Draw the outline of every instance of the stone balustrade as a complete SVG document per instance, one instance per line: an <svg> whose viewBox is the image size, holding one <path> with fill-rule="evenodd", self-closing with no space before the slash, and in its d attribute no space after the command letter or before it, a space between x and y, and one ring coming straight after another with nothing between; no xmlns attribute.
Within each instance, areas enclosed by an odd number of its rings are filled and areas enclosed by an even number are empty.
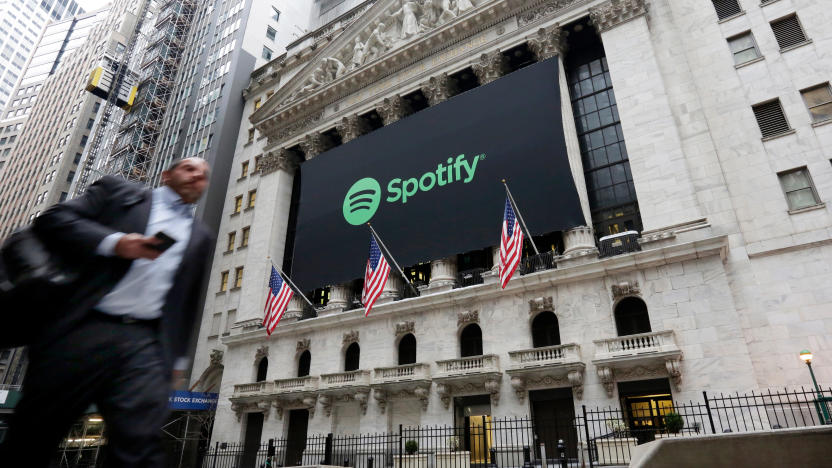
<svg viewBox="0 0 832 468"><path fill-rule="evenodd" d="M272 382L262 381L264 382L259 382L234 385L233 397L238 397L251 396L259 394L263 394L272 392L274 386Z"/></svg>
<svg viewBox="0 0 832 468"><path fill-rule="evenodd" d="M623 357L627 357L650 353L659 353L680 351L676 342L674 332L671 330L662 331L623 336L594 341L596 346L595 355L595 360Z"/></svg>
<svg viewBox="0 0 832 468"><path fill-rule="evenodd" d="M498 355L488 355L474 356L448 360L436 361L439 368L438 377L460 376L461 375L498 372L500 373Z"/></svg>
<svg viewBox="0 0 832 468"><path fill-rule="evenodd" d="M580 345L573 343L568 344L558 345L509 352L512 367L520 368L533 367L562 364L581 361L580 350Z"/></svg>
<svg viewBox="0 0 832 468"><path fill-rule="evenodd" d="M346 387L367 386L371 383L371 375L369 370L358 370L339 373L321 375L321 389L333 389Z"/></svg>
<svg viewBox="0 0 832 468"><path fill-rule="evenodd" d="M374 383L379 384L396 383L404 381L423 380L430 379L430 367L426 364L417 363L415 364L409 364L390 367L378 368L374 369Z"/></svg>
<svg viewBox="0 0 832 468"><path fill-rule="evenodd" d="M275 391L278 393L293 392L308 392L317 390L318 386L318 377L310 376L302 377L274 380Z"/></svg>

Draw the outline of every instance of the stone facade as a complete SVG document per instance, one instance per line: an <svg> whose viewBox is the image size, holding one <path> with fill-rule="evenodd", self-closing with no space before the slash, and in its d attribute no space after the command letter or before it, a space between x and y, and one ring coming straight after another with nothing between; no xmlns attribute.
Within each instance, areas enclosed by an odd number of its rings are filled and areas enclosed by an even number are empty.
<svg viewBox="0 0 832 468"><path fill-rule="evenodd" d="M798 91L830 80L832 63L821 51L832 39L825 25L832 16L815 2L781 1L769 5L747 4L743 15L719 23L711 3L627 0L587 1L480 0L474 8L412 37L399 36L386 51L303 92L309 76L356 41L365 43L384 15L399 7L399 1L355 2L358 19L346 13L321 28L334 31L327 42L316 41L314 34L295 44L284 59L265 65L275 73L259 73L246 93L250 119L265 138L238 150L238 162L260 155L276 159L229 190L193 371L194 385L212 364L212 349L224 350L214 441L241 441L241 416L254 410L267 415L262 434L283 437L287 429L286 409L310 408L308 434L378 432L405 424L452 424L451 396L489 394L493 416L529 414L529 390L571 387L575 406L618 406L618 382L668 378L674 400L698 399L703 391L741 391L809 384L808 373L796 354L805 347L815 352L815 374L824 385L832 381L832 265L832 214L824 203L804 212L790 213L776 173L806 165L822 202L832 197L832 125L813 124ZM431 106L454 97L452 74L469 66L483 83L506 72L498 53L525 42L536 56L564 55L562 27L587 16L600 34L613 82L643 222L641 251L599 259L590 227L579 227L564 234L565 254L556 258L557 268L514 278L503 291L486 272L484 284L462 288L454 282L456 266L450 259L434 259L430 267L437 280L420 288L422 297L407 301L379 300L371 316L339 307L348 298L339 290L339 306L308 320L284 319L270 338L257 324L262 316L265 281L270 263L282 261L295 165L283 156L312 158L328 148L321 136L334 128L345 142L365 132L354 117L376 110L386 125L408 117L400 97L420 89ZM649 352L635 357L622 355L613 312L617 303L632 296L644 300L650 317ZM543 311L557 315L561 344L556 359L532 371L518 357L532 348L531 321ZM253 361L263 345L269 348L268 385L296 377L298 354L308 349L311 356L310 377L298 383L291 398L278 390L250 391L256 371ZM794 132L763 142L750 106L778 96ZM469 323L478 323L483 333L483 353L477 374L458 380L453 363L460 356L459 332ZM581 158L562 66L562 104L569 157L587 220L590 225ZM385 370L397 366L397 343L408 332L417 338L416 386L398 388ZM780 51L767 23L796 11L811 42L792 50ZM764 59L736 68L726 39L751 29ZM227 253L222 233L239 225L251 225L249 251ZM220 273L242 262L246 271L241 290L218 293ZM360 368L343 384L344 349L360 337ZM234 197L257 188L257 208L232 215ZM249 103L272 88L278 91L255 112ZM235 323L214 327L212 321L232 310ZM229 332L215 337L211 328Z"/></svg>

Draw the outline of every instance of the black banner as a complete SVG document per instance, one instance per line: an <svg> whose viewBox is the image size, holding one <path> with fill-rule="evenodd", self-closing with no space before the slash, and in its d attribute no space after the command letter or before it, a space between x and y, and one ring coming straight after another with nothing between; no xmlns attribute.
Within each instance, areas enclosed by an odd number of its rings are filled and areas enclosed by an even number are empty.
<svg viewBox="0 0 832 468"><path fill-rule="evenodd" d="M305 290L362 278L367 260L370 235L366 224L369 220L402 267L499 244L505 194L501 179L506 179L532 235L568 229L585 223L569 165L562 126L556 57L525 68L412 115L324 153L302 164L301 190L292 271L293 280Z"/></svg>

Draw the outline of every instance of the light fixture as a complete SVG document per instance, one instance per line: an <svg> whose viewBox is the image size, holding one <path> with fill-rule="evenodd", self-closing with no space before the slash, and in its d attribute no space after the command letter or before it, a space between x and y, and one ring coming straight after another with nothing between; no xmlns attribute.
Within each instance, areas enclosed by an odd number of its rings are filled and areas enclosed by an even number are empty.
<svg viewBox="0 0 832 468"><path fill-rule="evenodd" d="M803 349L800 353L800 357L805 363L810 364L813 356L812 355L811 351Z"/></svg>
<svg viewBox="0 0 832 468"><path fill-rule="evenodd" d="M92 418L88 418L88 422L103 422L103 419L101 418L90 417Z"/></svg>

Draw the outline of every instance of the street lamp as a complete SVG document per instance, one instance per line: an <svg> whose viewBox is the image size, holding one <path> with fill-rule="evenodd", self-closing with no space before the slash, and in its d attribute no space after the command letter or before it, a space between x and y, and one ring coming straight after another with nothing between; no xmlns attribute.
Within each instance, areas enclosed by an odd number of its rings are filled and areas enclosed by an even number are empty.
<svg viewBox="0 0 832 468"><path fill-rule="evenodd" d="M800 359L804 361L807 365L817 394L817 399L815 403L817 408L821 424L826 424L831 421L826 402L827 398L824 397L822 392L818 385L811 365L812 355L811 351L803 349L800 353Z"/></svg>

